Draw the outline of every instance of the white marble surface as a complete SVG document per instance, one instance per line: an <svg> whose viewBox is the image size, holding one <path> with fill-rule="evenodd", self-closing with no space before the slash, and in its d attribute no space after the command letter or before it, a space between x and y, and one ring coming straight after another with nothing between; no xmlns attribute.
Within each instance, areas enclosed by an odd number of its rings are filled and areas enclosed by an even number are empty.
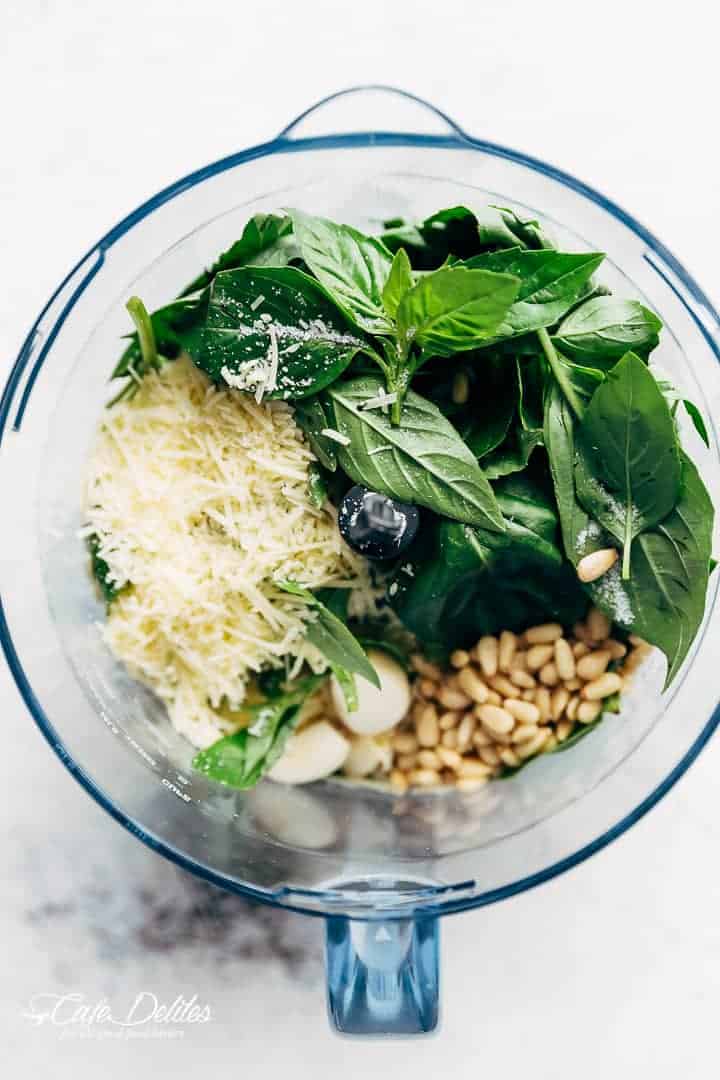
<svg viewBox="0 0 720 1080"><path fill-rule="evenodd" d="M0 1032L7 1077L138 1077L252 1070L253 1076L324 1076L341 1067L347 1079L412 1067L418 1076L532 1075L539 1080L624 1076L702 1080L717 1075L715 1030L720 978L717 739L665 801L618 843L559 880L497 907L446 920L443 926L443 1028L435 1038L419 1043L345 1043L330 1035L324 1013L320 923L251 906L202 886L142 847L91 803L52 756L26 714L6 669L0 666L0 704L4 731L2 845L5 867L0 888ZM271 0L252 5L235 2L7 0L0 13L2 288L0 292L0 363L4 373L34 315L70 264L113 222L161 186L198 165L273 134L301 107L337 87L360 81L393 81L437 101L473 132L525 149L566 167L615 197L653 227L720 301L716 253L720 239L716 124L717 20L707 4L692 0L668 10L613 0L589 10L573 3L366 1L359 5ZM196 994L211 1007L211 1023L186 1027L182 1040L68 1039L59 1028L33 1026L22 1014L33 994L71 991L120 1011L143 989L165 1000Z"/></svg>

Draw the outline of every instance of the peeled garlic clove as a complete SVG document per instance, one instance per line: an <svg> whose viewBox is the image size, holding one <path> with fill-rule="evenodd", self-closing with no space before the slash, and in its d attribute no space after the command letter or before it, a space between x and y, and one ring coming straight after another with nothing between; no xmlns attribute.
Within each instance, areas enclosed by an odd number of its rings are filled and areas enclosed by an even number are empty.
<svg viewBox="0 0 720 1080"><path fill-rule="evenodd" d="M392 729L406 714L410 704L410 684L406 673L398 663L382 650L370 649L367 654L378 675L381 687L377 688L360 676L356 677L358 709L349 713L341 688L333 676L332 682L332 699L339 718L353 732L360 735L375 735Z"/></svg>
<svg viewBox="0 0 720 1080"><path fill-rule="evenodd" d="M378 767L382 767L384 771L389 771L392 765L392 751L388 740L369 736L358 736L352 739L350 751L343 765L343 771L346 775L358 778L366 777L372 774Z"/></svg>
<svg viewBox="0 0 720 1080"><path fill-rule="evenodd" d="M289 738L282 756L269 771L267 775L277 782L288 784L302 784L325 778L342 768L350 749L350 742L327 721L322 720L310 724Z"/></svg>

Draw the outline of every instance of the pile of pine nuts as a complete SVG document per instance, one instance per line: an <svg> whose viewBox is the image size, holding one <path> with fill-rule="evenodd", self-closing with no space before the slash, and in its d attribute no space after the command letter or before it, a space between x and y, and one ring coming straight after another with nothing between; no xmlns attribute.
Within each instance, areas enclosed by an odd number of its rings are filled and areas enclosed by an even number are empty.
<svg viewBox="0 0 720 1080"><path fill-rule="evenodd" d="M557 748L581 725L590 724L600 716L607 698L622 691L627 679L651 649L643 640L631 637L628 645L611 638L611 624L603 613L593 607L584 622L576 624L567 636L558 622L534 626L519 635L505 630L498 636L483 636L470 651L457 650L451 654L451 669L445 670L417 654L412 659L416 676L411 709L392 735L393 762L388 781L395 792L449 785L462 792L474 791L508 767L516 767L530 758Z"/></svg>

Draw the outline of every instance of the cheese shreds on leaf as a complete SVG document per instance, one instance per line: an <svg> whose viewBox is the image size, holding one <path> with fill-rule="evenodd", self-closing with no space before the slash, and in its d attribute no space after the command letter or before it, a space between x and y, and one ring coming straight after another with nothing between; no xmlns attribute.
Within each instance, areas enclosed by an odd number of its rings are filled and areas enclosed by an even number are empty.
<svg viewBox="0 0 720 1080"><path fill-rule="evenodd" d="M309 495L308 468L314 459L287 403L276 400L260 402L233 389L218 389L188 358L183 357L144 377L136 395L106 411L91 460L86 495L87 525L98 538L98 554L107 563L109 580L118 587L131 583L113 602L103 631L113 652L162 699L176 728L200 748L240 725L231 712L241 707L252 674L269 666L299 670L304 659L321 671L325 662L304 639L309 611L273 584L274 580L298 580L311 589L327 586L345 587L371 594L366 565L343 542L331 512L315 508ZM270 377L276 363L271 340Z"/></svg>

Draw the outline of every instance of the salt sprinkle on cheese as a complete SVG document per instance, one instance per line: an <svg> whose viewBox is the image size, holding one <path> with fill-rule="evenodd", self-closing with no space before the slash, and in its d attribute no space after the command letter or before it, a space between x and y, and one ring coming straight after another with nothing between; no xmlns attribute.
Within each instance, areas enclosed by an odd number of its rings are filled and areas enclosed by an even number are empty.
<svg viewBox="0 0 720 1080"><path fill-rule="evenodd" d="M202 748L239 725L229 712L241 706L251 674L269 665L299 670L304 660L321 671L324 663L304 639L308 610L305 602L278 589L273 580L294 578L308 587L341 586L371 594L365 563L344 545L331 512L317 509L309 499L308 468L314 459L287 403L273 400L261 404L234 389L218 389L185 357L145 376L135 396L106 411L90 463L86 494L87 523L99 540L99 550L116 585L133 584L112 603L103 633L115 654L162 699L177 730Z"/></svg>

